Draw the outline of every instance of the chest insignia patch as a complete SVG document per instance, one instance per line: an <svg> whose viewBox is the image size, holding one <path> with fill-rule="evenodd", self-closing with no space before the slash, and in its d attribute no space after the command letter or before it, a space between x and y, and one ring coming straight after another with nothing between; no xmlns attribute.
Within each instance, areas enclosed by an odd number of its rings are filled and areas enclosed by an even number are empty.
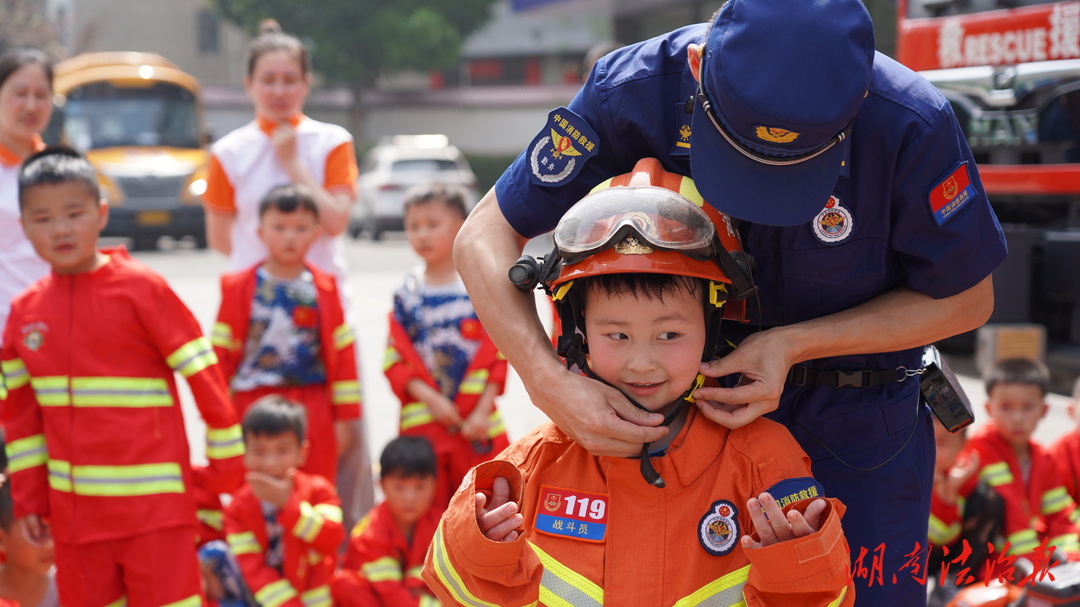
<svg viewBox="0 0 1080 607"><path fill-rule="evenodd" d="M583 118L563 106L549 112L546 125L534 139L529 147L529 163L531 180L538 185L547 186L558 185L576 176L587 161L599 152L598 136Z"/></svg>
<svg viewBox="0 0 1080 607"><path fill-rule="evenodd" d="M36 352L43 344L48 327L43 323L39 322L35 322L24 326L22 329L23 337L23 344L30 350Z"/></svg>
<svg viewBox="0 0 1080 607"><path fill-rule="evenodd" d="M841 205L841 199L834 193L829 199L822 211L812 220L812 228L816 237L821 241L830 244L842 241L849 237L853 229L853 218L850 211Z"/></svg>
<svg viewBox="0 0 1080 607"><path fill-rule="evenodd" d="M970 179L967 167L967 162L962 162L946 177L931 189L928 196L931 210L938 225L942 225L946 220L953 216L963 205L976 196L976 190Z"/></svg>
<svg viewBox="0 0 1080 607"><path fill-rule="evenodd" d="M728 500L719 500L712 503L710 508L700 520L698 527L699 542L705 551L714 556L722 556L731 552L737 544L741 535L738 520L738 509Z"/></svg>
<svg viewBox="0 0 1080 607"><path fill-rule="evenodd" d="M604 542L606 531L608 498L607 494L597 494L553 487L544 485L541 489L537 506L534 527L539 532L589 542Z"/></svg>

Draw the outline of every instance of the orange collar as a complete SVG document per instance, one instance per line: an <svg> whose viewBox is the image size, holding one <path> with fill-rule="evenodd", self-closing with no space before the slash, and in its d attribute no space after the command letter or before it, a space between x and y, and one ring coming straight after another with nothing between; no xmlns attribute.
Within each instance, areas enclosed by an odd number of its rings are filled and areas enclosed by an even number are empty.
<svg viewBox="0 0 1080 607"><path fill-rule="evenodd" d="M258 126L262 132L269 136L275 131L279 123L257 115L256 119ZM297 114L285 120L295 129L304 118L303 114Z"/></svg>
<svg viewBox="0 0 1080 607"><path fill-rule="evenodd" d="M16 153L12 151L2 144L0 144L0 164L10 167L20 165L24 159L19 157ZM38 152L45 148L45 144L40 135L35 134L32 143L33 151Z"/></svg>

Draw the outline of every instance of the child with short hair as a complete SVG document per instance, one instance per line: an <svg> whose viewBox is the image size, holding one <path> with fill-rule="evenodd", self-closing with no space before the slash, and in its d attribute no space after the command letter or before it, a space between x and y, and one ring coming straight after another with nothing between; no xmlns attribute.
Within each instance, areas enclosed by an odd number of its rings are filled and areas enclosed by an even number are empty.
<svg viewBox="0 0 1080 607"><path fill-rule="evenodd" d="M349 437L348 421L360 417L361 395L351 328L346 323L335 278L305 261L305 255L320 232L318 209L309 189L299 184L274 187L260 203L258 234L268 253L267 259L246 270L221 277L222 302L211 340L232 388L234 402L241 416L258 398L275 393L301 404L306 408L311 454L301 469L336 482L337 459Z"/></svg>
<svg viewBox="0 0 1080 607"><path fill-rule="evenodd" d="M340 607L430 607L439 605L420 576L425 557L443 510L435 504L436 476L436 455L428 440L419 436L400 436L388 442L380 458L381 477L380 484L385 500L362 519L352 531L344 563L333 584L334 602Z"/></svg>
<svg viewBox="0 0 1080 607"><path fill-rule="evenodd" d="M1067 405L1067 411L1070 419L1075 425L1074 429L1058 438L1050 448L1051 453L1063 474L1062 480L1074 502L1080 503L1080 377L1078 377L1073 387L1071 398Z"/></svg>
<svg viewBox="0 0 1080 607"><path fill-rule="evenodd" d="M335 568L337 551L344 538L340 501L331 482L319 475L304 473L301 468L310 446L305 432L306 418L304 407L279 395L267 395L251 405L242 422L245 445L246 483L236 491L225 512L225 529L229 546L238 562L247 586L261 607L327 607L332 604L329 585Z"/></svg>
<svg viewBox="0 0 1080 607"><path fill-rule="evenodd" d="M784 427L762 417L734 431L721 426L687 405L703 379L699 367L719 350L721 314L730 282L715 259L722 245L707 212L679 192L696 192L688 179L664 171L656 160L639 161L633 173L611 179L570 209L555 230L557 262L539 279L558 302L563 323L560 351L587 374L620 390L645 410L663 413L670 429L665 439L644 446L641 458L593 456L550 422L518 441L497 458L470 471L443 518L426 559L423 577L444 604L486 605L601 605L746 604L756 606L849 606L854 600L847 544L839 522L844 507L812 478L808 458Z"/></svg>
<svg viewBox="0 0 1080 607"><path fill-rule="evenodd" d="M480 323L452 261L453 242L466 217L466 192L459 187L436 184L413 187L405 196L405 228L409 243L425 264L411 271L394 295L394 306L389 318L389 340L383 367L394 393L401 400L400 434L426 437L432 444L438 460L436 503L443 508L469 468L494 456L509 444L494 398L503 392L508 365Z"/></svg>
<svg viewBox="0 0 1080 607"><path fill-rule="evenodd" d="M1038 558L1040 544L1045 541L1059 559L1080 560L1080 543L1077 536L1078 530L1072 521L1075 505L1062 482L1063 476L1049 451L1032 438L1036 427L1047 411L1046 396L1049 384L1049 371L1040 361L1022 358L1011 358L996 362L987 371L984 378L988 398L985 406L990 421L975 431L969 439L966 450L978 455L978 479L991 487L1004 501L1004 518L1001 534L993 543L999 553L1009 544L1005 554Z"/></svg>
<svg viewBox="0 0 1080 607"><path fill-rule="evenodd" d="M27 159L19 174L21 225L38 254L50 264L52 272L15 298L3 341L2 366L9 393L2 406L16 523L33 542L44 541L47 523L53 534L61 603L70 607L100 607L111 603L199 605L202 596L195 548L196 521L189 448L174 373L185 376L207 427L208 472L201 477L213 491L228 492L240 483L243 449L241 433L216 356L192 314L158 274L131 258L123 247L97 249L98 237L108 218L108 204L100 198L97 173L85 158L69 148L49 148Z"/></svg>
<svg viewBox="0 0 1080 607"><path fill-rule="evenodd" d="M7 457L0 448L0 504L0 555L2 559L0 566L0 604L4 607L59 607L59 602L54 569L54 548L52 538L48 535L39 543L30 542L14 523L13 505L9 484L7 480Z"/></svg>

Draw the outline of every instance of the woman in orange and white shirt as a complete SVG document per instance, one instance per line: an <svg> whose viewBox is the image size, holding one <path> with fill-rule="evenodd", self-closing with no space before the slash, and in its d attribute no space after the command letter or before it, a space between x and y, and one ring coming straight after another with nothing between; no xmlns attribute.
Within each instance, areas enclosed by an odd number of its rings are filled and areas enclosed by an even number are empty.
<svg viewBox="0 0 1080 607"><path fill-rule="evenodd" d="M49 272L49 266L36 253L21 229L17 177L19 169L24 159L44 147L40 134L49 122L52 110L52 88L53 70L51 62L43 52L30 49L17 49L0 56L0 329L5 326L13 297Z"/></svg>
<svg viewBox="0 0 1080 607"><path fill-rule="evenodd" d="M264 195L276 186L290 183L306 185L313 191L318 208L322 233L308 252L307 259L320 269L335 275L343 295L346 291L342 235L347 226L350 206L355 198L358 172L352 136L342 127L313 120L302 114L303 104L310 90L311 70L309 55L298 39L282 33L274 24L250 43L244 86L254 105L256 116L254 121L229 133L212 146L204 202L208 243L214 249L229 256L232 270L246 269L265 258L266 250L257 237L258 207Z"/></svg>

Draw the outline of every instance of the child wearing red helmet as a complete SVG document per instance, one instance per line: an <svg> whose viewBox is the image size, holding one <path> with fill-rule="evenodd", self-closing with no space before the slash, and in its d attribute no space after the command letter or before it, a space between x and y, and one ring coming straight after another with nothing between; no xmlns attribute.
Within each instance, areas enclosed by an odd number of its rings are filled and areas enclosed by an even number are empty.
<svg viewBox="0 0 1080 607"><path fill-rule="evenodd" d="M556 251L540 265L511 273L515 282L528 284L530 276L554 297L563 322L559 352L588 375L618 389L640 408L664 414L670 429L665 439L644 446L641 458L594 457L550 423L513 444L495 460L474 467L450 503L427 557L423 577L443 603L477 605L719 604L829 606L852 605L848 547L839 522L845 508L812 478L808 458L783 426L762 418L736 430L725 429L686 405L703 380L698 367L722 349L719 326L730 294L743 291L743 276L732 276L740 258L733 232L719 236L714 226L727 224L708 215L691 180L664 172L656 160L641 160L632 173L605 182L570 210L555 230Z"/></svg>

